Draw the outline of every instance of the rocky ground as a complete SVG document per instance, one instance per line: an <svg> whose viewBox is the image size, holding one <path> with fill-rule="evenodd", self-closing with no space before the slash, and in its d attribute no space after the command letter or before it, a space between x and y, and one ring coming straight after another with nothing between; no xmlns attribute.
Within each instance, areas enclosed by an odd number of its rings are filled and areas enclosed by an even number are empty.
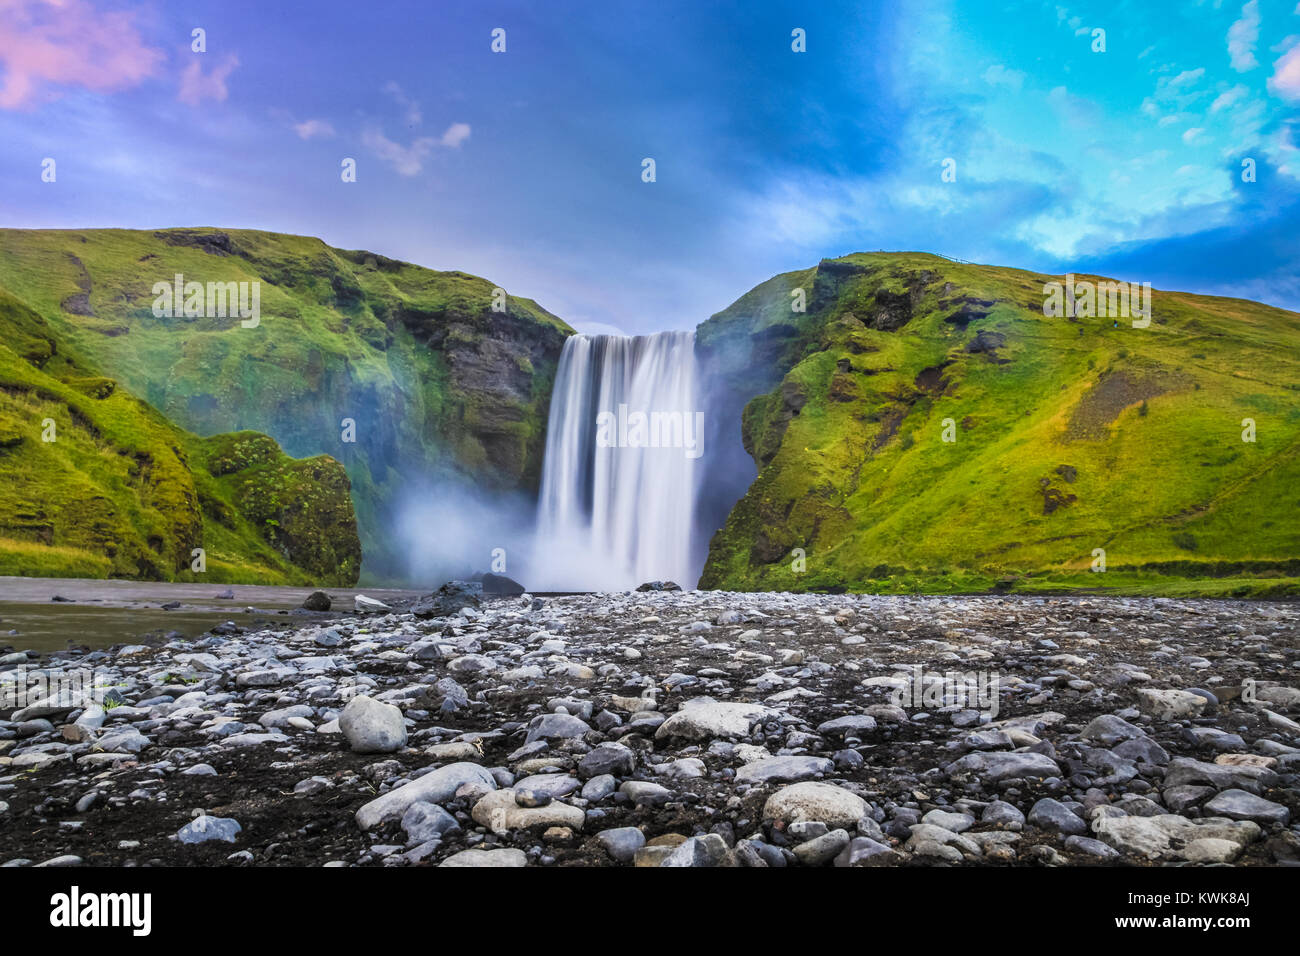
<svg viewBox="0 0 1300 956"><path fill-rule="evenodd" d="M552 598L494 598L462 608L428 601L414 609L246 630L229 623L194 641L37 657L0 655L0 683L30 678L32 668L91 668L110 689L102 705L73 694L0 711L0 863L124 865L611 865L668 866L1272 864L1300 862L1300 605L1186 600L942 598L658 592ZM942 676L968 674L985 698L944 701Z"/></svg>

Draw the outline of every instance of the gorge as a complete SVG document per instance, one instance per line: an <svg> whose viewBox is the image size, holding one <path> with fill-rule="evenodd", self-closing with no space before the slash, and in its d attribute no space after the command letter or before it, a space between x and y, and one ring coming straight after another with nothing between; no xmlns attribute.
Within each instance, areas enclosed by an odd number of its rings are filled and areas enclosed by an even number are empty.
<svg viewBox="0 0 1300 956"><path fill-rule="evenodd" d="M1300 580L1300 454L1300 316L1258 303L1152 289L1144 327L1088 316L1047 314L1043 288L1062 278L916 253L856 253L770 278L692 329L629 338L583 335L529 298L502 295L492 281L329 246L317 239L247 230L192 228L156 230L0 230L0 518L0 574L289 585L430 585L485 569L503 552L511 575L535 590L623 589L656 579L721 590L952 592L1095 590L1240 596L1293 595ZM235 315L153 315L151 287L180 273L193 281L260 284L261 321L250 329Z"/></svg>

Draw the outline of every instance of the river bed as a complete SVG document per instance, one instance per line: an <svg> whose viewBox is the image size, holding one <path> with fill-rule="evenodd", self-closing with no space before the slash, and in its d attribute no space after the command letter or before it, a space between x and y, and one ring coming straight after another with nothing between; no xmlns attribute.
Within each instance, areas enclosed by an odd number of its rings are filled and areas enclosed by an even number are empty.
<svg viewBox="0 0 1300 956"><path fill-rule="evenodd" d="M229 619L245 626L270 624L290 616L315 589L307 587L205 584L52 578L0 577L0 645L16 650L57 651L73 645L100 649L118 643L138 643L146 634L175 631L192 638ZM362 593L382 601L409 599L420 594L416 591L380 588L326 588L336 608L351 610L355 596ZM179 607L163 608L176 602Z"/></svg>

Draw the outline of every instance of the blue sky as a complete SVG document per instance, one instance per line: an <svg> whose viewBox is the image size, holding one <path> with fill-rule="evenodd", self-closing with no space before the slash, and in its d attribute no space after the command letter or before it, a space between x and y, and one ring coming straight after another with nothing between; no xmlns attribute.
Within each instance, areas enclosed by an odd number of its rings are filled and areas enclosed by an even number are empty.
<svg viewBox="0 0 1300 956"><path fill-rule="evenodd" d="M1048 272L1097 271L1162 287L1243 296L1300 310L1300 11L1296 0L949 3L787 2L402 2L289 4L0 0L0 226L46 227L217 225L317 235L332 244L483 275L584 328L639 332L693 326L771 275L858 250L912 249ZM357 183L340 181L342 158L357 160ZM491 52L491 30L506 30L506 53ZM57 161L57 182L40 181L45 157ZM206 30L206 53L191 52L193 28ZM656 159L657 182L640 179L645 156ZM806 31L806 53L791 50L793 29ZM1241 181L1245 158L1255 160L1256 181ZM956 182L940 178L947 158L955 160Z"/></svg>

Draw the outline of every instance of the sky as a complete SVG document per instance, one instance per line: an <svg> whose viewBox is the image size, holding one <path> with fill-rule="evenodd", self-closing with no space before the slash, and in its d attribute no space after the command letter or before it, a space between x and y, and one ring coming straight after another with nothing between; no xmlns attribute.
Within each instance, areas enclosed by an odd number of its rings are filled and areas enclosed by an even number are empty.
<svg viewBox="0 0 1300 956"><path fill-rule="evenodd" d="M1116 0L1112 2L794 2L682 0L520 3L468 0L285 3L79 0L0 0L0 226L51 228L217 226L304 234L436 268L470 272L538 302L582 331L646 332L694 326L770 276L855 251L915 250L1050 273L1094 272L1164 288L1246 297L1300 311L1300 5L1294 0ZM343 182L343 160L355 160L356 182ZM43 181L44 159L55 159L55 182ZM654 159L654 182L643 181L644 159ZM504 52L493 51L495 30L504 30Z"/></svg>

